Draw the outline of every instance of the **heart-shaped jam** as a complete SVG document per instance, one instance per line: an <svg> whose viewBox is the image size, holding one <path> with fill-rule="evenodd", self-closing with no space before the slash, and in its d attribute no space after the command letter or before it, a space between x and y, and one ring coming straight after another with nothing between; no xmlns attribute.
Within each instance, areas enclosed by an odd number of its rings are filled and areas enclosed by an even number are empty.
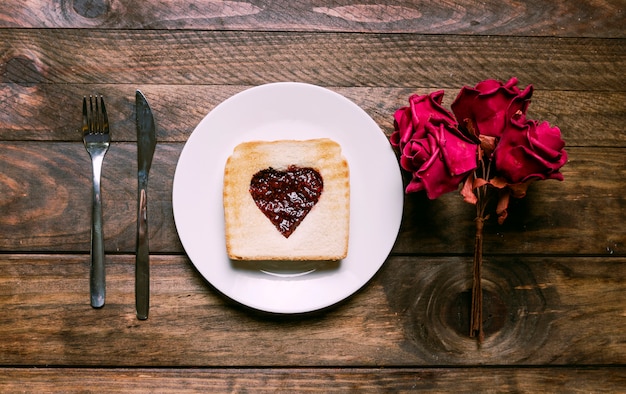
<svg viewBox="0 0 626 394"><path fill-rule="evenodd" d="M282 234L287 238L291 235L318 201L323 189L323 179L317 170L309 167L302 168L291 164L284 172L271 167L257 172L251 179L249 191L257 206Z"/></svg>

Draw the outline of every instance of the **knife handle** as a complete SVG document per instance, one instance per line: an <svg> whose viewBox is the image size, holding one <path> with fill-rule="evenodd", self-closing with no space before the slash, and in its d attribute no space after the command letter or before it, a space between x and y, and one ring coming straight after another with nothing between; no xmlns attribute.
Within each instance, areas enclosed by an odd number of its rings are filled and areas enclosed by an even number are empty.
<svg viewBox="0 0 626 394"><path fill-rule="evenodd" d="M149 254L147 211L147 193L145 188L141 188L139 192L138 212L137 233L135 289L136 305L137 319L144 320L148 318L150 285Z"/></svg>

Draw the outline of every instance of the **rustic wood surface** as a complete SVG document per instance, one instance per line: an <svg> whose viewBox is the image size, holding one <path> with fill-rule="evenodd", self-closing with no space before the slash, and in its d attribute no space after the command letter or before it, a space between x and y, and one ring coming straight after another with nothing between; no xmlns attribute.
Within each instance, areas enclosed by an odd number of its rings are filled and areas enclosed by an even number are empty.
<svg viewBox="0 0 626 394"><path fill-rule="evenodd" d="M410 392L620 392L626 385L626 85L626 4L623 0L442 2L434 1L259 1L4 0L0 5L0 392L299 392L303 391ZM324 86L346 96L364 109L388 136L393 131L393 110L405 105L410 94L445 89L448 107L460 88L487 78L507 79L512 76L536 87L529 115L560 126L571 158L563 170L565 182L549 181L533 184L526 198L513 203L505 226L489 220L485 232L485 341L480 347L468 337L473 209L452 193L432 202L422 195L406 195L402 225L394 248L380 271L360 291L337 305L308 315L281 316L258 312L230 301L203 279L185 253L175 229L171 199L173 174L182 148L199 121L221 101L252 86L277 81L300 81ZM95 92L105 96L114 140L105 160L102 179L107 273L107 304L101 310L89 307L90 162L79 135L81 97ZM134 125L134 90L144 91L156 115L158 145L150 176L150 243L152 255L151 315L147 321L136 320L134 309L134 255L136 223L136 137Z"/></svg>

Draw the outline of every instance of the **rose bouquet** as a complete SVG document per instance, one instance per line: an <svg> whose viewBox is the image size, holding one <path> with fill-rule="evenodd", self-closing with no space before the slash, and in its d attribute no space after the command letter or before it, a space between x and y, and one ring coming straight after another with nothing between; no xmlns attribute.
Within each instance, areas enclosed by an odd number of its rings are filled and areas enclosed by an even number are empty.
<svg viewBox="0 0 626 394"><path fill-rule="evenodd" d="M434 199L445 193L459 190L465 201L476 206L476 230L474 250L472 301L470 324L470 337L477 337L480 343L483 339L481 270L482 266L482 238L484 221L489 217L487 210L489 201L496 200L495 209L500 225L505 221L510 198L523 198L530 184L536 180L551 179L564 180L559 170L568 160L559 128L525 117L533 91L532 84L521 91L517 86L517 78L512 78L505 83L494 80L485 80L473 87L463 87L451 106L451 112L442 107L444 92L438 91L425 95L413 95L409 97L409 106L398 109L394 115L394 131L390 138L391 144L400 151L400 166L412 176L406 188L406 193L425 191L429 199Z"/></svg>

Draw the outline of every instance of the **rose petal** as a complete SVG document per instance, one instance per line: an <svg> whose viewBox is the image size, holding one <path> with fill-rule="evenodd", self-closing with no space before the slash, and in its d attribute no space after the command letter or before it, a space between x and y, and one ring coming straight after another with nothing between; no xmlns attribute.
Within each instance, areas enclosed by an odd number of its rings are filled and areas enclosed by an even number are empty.
<svg viewBox="0 0 626 394"><path fill-rule="evenodd" d="M531 149L548 158L554 160L558 160L565 145L565 143L561 138L561 133L558 127L550 127L548 122L542 122L529 130L528 141Z"/></svg>
<svg viewBox="0 0 626 394"><path fill-rule="evenodd" d="M434 134L442 147L443 158L449 170L451 175L458 175L472 171L477 167L477 145L455 128L447 127L442 123L438 128L432 127L428 130Z"/></svg>
<svg viewBox="0 0 626 394"><path fill-rule="evenodd" d="M522 183L530 179L562 179L562 175L557 171L567 162L567 152L563 149L565 144L561 138L559 127L551 127L545 122L540 123L520 117L511 119L494 152L496 171L507 179L508 184Z"/></svg>
<svg viewBox="0 0 626 394"><path fill-rule="evenodd" d="M393 135L392 143L395 146L402 146L411 138L413 130L412 126L411 112L409 107L403 107L395 111L394 118L395 136Z"/></svg>
<svg viewBox="0 0 626 394"><path fill-rule="evenodd" d="M522 92L517 87L517 78L511 78L506 84L493 80L486 80L479 83L473 88L467 87L462 88L457 97L451 106L453 112L458 119L462 119L462 125L471 124L480 135L486 135L494 137L500 137L511 113L519 111L525 113L532 95L533 89L532 85L527 86Z"/></svg>
<svg viewBox="0 0 626 394"><path fill-rule="evenodd" d="M407 186L404 192L408 194L413 193L419 192L423 190L424 190L424 185L419 178L413 178Z"/></svg>

